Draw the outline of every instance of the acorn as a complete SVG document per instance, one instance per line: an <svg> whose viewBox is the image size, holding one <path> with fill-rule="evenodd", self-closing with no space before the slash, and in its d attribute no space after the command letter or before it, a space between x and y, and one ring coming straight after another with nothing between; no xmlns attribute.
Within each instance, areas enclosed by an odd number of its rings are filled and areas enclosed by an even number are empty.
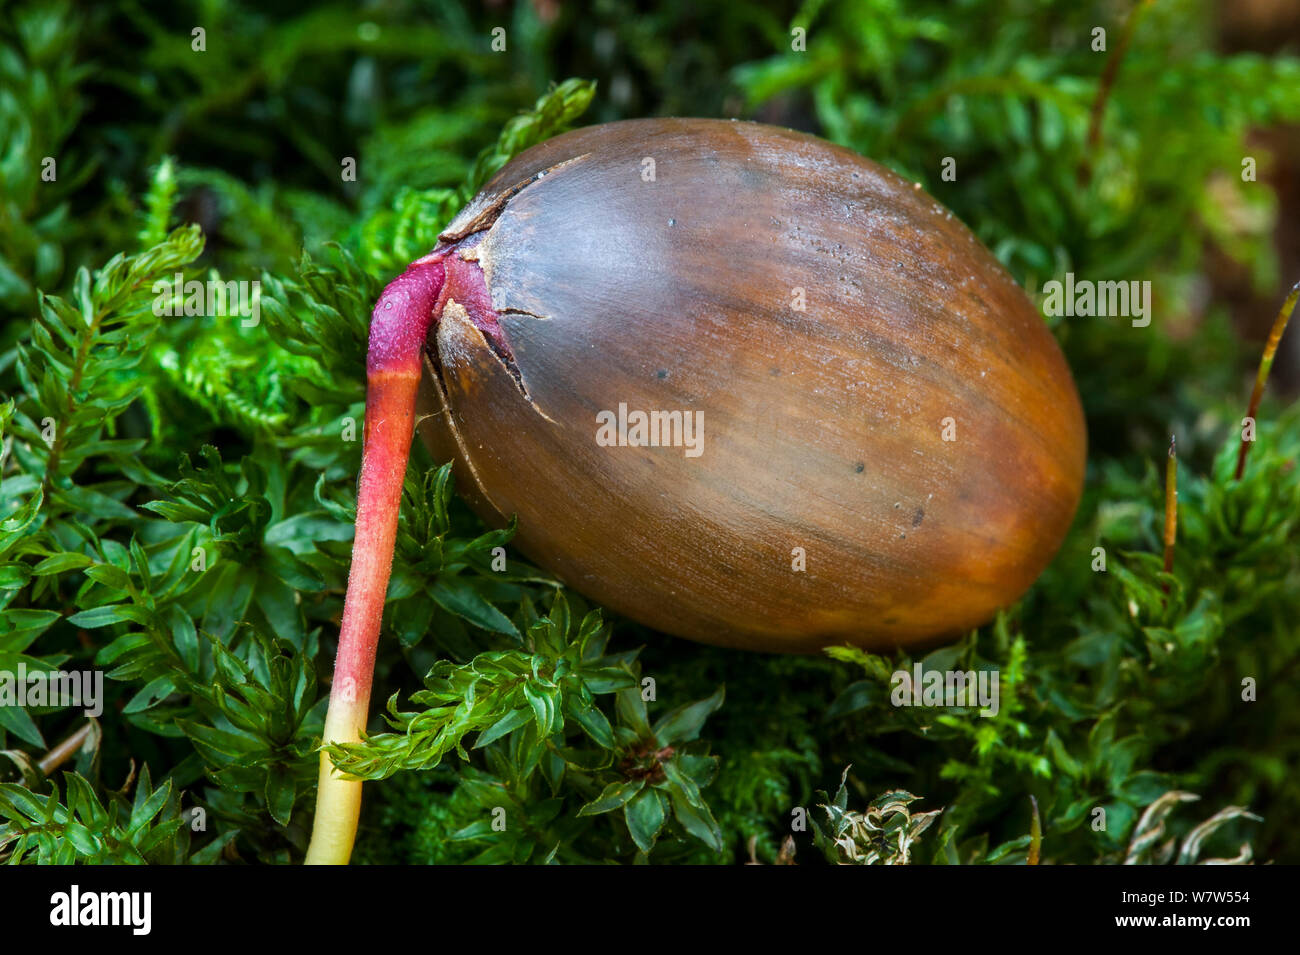
<svg viewBox="0 0 1300 955"><path fill-rule="evenodd" d="M579 129L534 147L507 164L445 229L437 246L386 289L373 313L368 362L367 423L354 552L325 741L354 740L364 721L406 461L418 406L420 435L439 460L453 460L458 487L484 520L497 526L518 515L518 550L587 597L653 629L699 641L755 651L808 652L845 641L877 651L955 635L984 622L1023 595L1060 546L1079 501L1085 469L1086 427L1070 370L1040 315L1016 283L964 225L911 182L847 150L802 133L746 122L655 118ZM313 848L324 862L338 834L318 816ZM321 800L334 775L323 757Z"/></svg>
<svg viewBox="0 0 1300 955"><path fill-rule="evenodd" d="M445 307L428 351L421 435L439 460L454 459L458 486L485 520L498 526L517 513L519 550L595 601L659 631L723 646L801 652L848 641L876 650L966 630L1018 599L1053 556L1078 506L1084 472L1085 424L1069 369L1036 308L971 232L914 184L847 150L803 134L751 123L676 119L612 123L568 133L528 151L503 168L441 236L480 281L462 308Z"/></svg>

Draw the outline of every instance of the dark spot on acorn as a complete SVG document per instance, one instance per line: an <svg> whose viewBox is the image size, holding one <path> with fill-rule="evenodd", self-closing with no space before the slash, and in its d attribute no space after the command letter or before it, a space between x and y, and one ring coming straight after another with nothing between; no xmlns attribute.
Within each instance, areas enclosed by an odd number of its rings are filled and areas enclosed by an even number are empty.
<svg viewBox="0 0 1300 955"><path fill-rule="evenodd" d="M912 519L912 526L915 527L919 526L922 522L924 518L924 512L923 508L918 507Z"/></svg>
<svg viewBox="0 0 1300 955"><path fill-rule="evenodd" d="M860 473L864 472L865 468L865 462L857 462L854 469L856 473Z"/></svg>

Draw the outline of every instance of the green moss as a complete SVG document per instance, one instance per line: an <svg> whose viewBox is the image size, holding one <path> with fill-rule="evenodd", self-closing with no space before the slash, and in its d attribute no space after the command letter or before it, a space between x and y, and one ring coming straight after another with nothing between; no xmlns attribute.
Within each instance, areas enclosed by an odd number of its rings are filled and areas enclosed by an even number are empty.
<svg viewBox="0 0 1300 955"><path fill-rule="evenodd" d="M1156 317L1146 330L1100 318L1055 321L1089 415L1090 459L1084 503L1058 558L1022 602L976 633L917 658L835 649L820 658L777 658L699 647L600 616L512 554L508 579L488 567L510 532L488 534L451 492L449 472L417 446L410 468L375 695L392 709L348 759L369 776L359 862L722 861L775 860L792 834L797 861L874 859L875 824L912 826L911 862L1024 862L1034 796L1046 862L1160 861L1149 833L1186 840L1202 819L1235 805L1210 828L1201 855L1300 861L1300 791L1286 781L1300 757L1300 700L1289 694L1300 649L1293 611L1300 596L1300 406L1266 398L1245 480L1231 478L1256 346L1237 341L1223 300L1201 297L1213 259L1235 262L1262 292L1281 281L1270 239L1277 203L1267 184L1241 180L1251 127L1300 119L1300 60L1215 53L1208 4L1179 0L1154 5L1139 27L1092 144L1087 129L1105 57L1089 46L1095 24L1119 38L1109 4L968 2L755 4L673 0L642 18L623 0L603 0L587 12L527 3L485 12L470 4L325 5L298 17L241 1L94 10L20 1L0 31L0 196L0 421L7 445L0 491L0 667L101 667L109 677L103 724L50 781L34 769L42 754L85 722L69 709L0 707L0 852L33 861L299 861L305 845L321 720L351 541L368 310L386 279L429 247L441 226L512 155L574 123L653 114L740 115L809 128L913 176L976 231L1032 294L1060 275L1153 281ZM997 668L1003 680L998 716L893 707L889 675L918 661L925 667ZM153 283L181 270L188 279L261 282L261 320L155 315ZM1164 447L1178 435L1181 529L1172 576L1161 572ZM128 791L117 795L132 763L149 768ZM492 27L507 27L508 51L491 51ZM191 49L193 24L206 24L207 51ZM807 51L791 50L791 27L807 28ZM43 157L57 159L57 180L40 179ZM205 810L207 830L189 828L190 808Z"/></svg>

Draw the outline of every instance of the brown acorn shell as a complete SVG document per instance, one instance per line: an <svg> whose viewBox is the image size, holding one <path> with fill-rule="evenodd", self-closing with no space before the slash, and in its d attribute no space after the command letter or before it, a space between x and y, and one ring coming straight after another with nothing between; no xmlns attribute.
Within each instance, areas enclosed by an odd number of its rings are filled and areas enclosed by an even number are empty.
<svg viewBox="0 0 1300 955"><path fill-rule="evenodd" d="M497 525L517 513L519 550L589 598L653 628L707 643L762 650L806 653L836 642L881 649L955 634L984 622L1024 594L1058 549L1079 502L1085 469L1086 427L1071 374L1043 319L1014 281L966 227L914 184L852 152L807 135L753 123L687 119L618 122L574 131L532 148L503 168L443 234L448 240L487 230L475 249L514 359L500 357L454 302L441 315L423 392L421 435L441 461L454 457L458 486L485 520ZM597 412L630 410L703 412L702 454L690 458L683 447L600 446Z"/></svg>

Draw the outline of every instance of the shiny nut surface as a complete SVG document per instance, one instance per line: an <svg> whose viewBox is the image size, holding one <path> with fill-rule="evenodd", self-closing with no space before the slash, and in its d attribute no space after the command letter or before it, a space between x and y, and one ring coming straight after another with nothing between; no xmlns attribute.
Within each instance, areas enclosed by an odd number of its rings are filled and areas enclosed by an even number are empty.
<svg viewBox="0 0 1300 955"><path fill-rule="evenodd" d="M448 240L481 232L473 249L513 357L498 354L455 302L442 311L426 366L421 435L441 459L454 458L459 488L490 523L519 516L518 548L581 593L650 627L711 644L804 653L835 642L881 649L959 633L1020 598L1055 553L1072 519L1083 485L1086 437L1078 396L1061 352L1032 303L970 231L915 185L856 154L807 135L757 124L707 120L642 120L579 129L531 149L506 166L446 230ZM703 423L698 455L683 446L610 446L597 442L598 414L630 410L695 412Z"/></svg>

